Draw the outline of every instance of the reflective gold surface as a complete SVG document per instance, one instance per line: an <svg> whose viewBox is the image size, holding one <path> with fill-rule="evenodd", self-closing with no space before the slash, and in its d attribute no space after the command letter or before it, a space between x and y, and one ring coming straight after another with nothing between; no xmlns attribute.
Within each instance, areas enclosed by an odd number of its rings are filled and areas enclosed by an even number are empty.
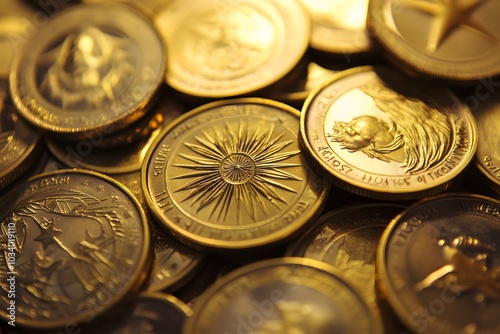
<svg viewBox="0 0 500 334"><path fill-rule="evenodd" d="M23 117L38 127L53 134L67 138L80 139L90 135L116 132L144 115L146 111L145 107L162 81L166 66L166 58L163 44L158 34L150 22L131 8L114 4L74 6L60 13L37 31L37 36L25 45L24 52L17 57L12 67L10 83L13 100Z"/></svg>
<svg viewBox="0 0 500 334"><path fill-rule="evenodd" d="M36 158L40 154L41 138L39 133L25 122L6 98L5 93L0 86L0 190L3 189L13 182L34 163Z"/></svg>
<svg viewBox="0 0 500 334"><path fill-rule="evenodd" d="M312 26L311 47L315 49L339 55L350 54L359 54L368 53L373 51L373 44L366 28L366 23L368 6L369 0L301 0L301 2L306 8L310 14L312 19Z"/></svg>
<svg viewBox="0 0 500 334"><path fill-rule="evenodd" d="M314 159L333 176L337 185L355 193L378 199L416 199L443 191L449 186L449 182L463 171L474 156L477 144L477 133L475 121L470 111L452 92L440 87L430 87L411 82L397 72L387 67L360 67L341 72L310 95L304 105L301 116L301 132L306 146Z"/></svg>
<svg viewBox="0 0 500 334"><path fill-rule="evenodd" d="M449 80L469 81L500 74L500 24L495 13L500 12L500 2L492 0L437 0L433 1L419 0L371 0L369 6L368 25L376 38L385 48L392 55L405 66L417 72Z"/></svg>
<svg viewBox="0 0 500 334"><path fill-rule="evenodd" d="M359 296L357 292L348 285L338 276L330 272L331 268L325 264L311 259L297 258L284 258L258 262L241 268L224 277L206 291L193 305L193 317L188 319L183 330L183 334L196 334L200 333L215 334L241 331L258 334L281 333L313 333L317 334L344 333L382 333L381 326L367 305Z"/></svg>
<svg viewBox="0 0 500 334"><path fill-rule="evenodd" d="M142 185L149 206L158 219L181 239L194 245L221 249L242 249L268 245L288 238L316 215L321 208L328 190L328 182L320 179L307 163L298 144L298 111L286 105L266 99L249 98L217 102L202 106L185 114L156 140L148 154L142 169Z"/></svg>
<svg viewBox="0 0 500 334"><path fill-rule="evenodd" d="M0 264L1 286L3 291L10 291L10 282L6 279L14 277L15 285L15 319L18 324L30 327L47 328L62 326L68 323L88 323L96 316L116 305L127 296L133 294L144 280L143 271L149 267L149 230L144 212L136 200L117 182L100 174L82 170L59 170L54 172L36 176L21 184L1 198L0 207L8 209L1 214L1 246L3 250ZM0 316L8 322L7 308L9 301L2 297Z"/></svg>
<svg viewBox="0 0 500 334"><path fill-rule="evenodd" d="M485 178L485 183L487 187L491 189L500 197L500 142L499 138L500 126L500 93L494 92L488 99L480 102L477 109L474 114L477 122L479 135L478 140L478 146L475 158L475 162L480 172Z"/></svg>
<svg viewBox="0 0 500 334"><path fill-rule="evenodd" d="M498 281L498 275L500 271L498 244L500 229L499 221L500 202L490 198L466 194L448 194L419 202L407 209L393 220L383 236L377 252L377 265L388 300L403 322L414 332L424 333L497 333L500 329L500 322L497 316L500 303L500 285Z"/></svg>
<svg viewBox="0 0 500 334"><path fill-rule="evenodd" d="M185 1L178 0L171 2L169 6L159 13L155 21L167 44L169 61L166 79L168 84L179 91L191 95L212 98L233 96L251 93L270 85L285 76L297 64L304 54L309 43L310 33L310 20L297 1L281 0L249 1L238 1L234 3L223 1L209 2L202 0Z"/></svg>

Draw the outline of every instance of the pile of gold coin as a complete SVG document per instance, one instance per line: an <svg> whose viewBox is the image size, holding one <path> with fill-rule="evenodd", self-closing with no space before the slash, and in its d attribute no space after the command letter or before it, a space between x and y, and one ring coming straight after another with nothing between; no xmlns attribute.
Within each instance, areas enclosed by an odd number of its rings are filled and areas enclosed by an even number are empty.
<svg viewBox="0 0 500 334"><path fill-rule="evenodd" d="M500 96L500 1L494 0L116 0L3 0L0 24L0 333L328 334L333 333L500 333Z"/></svg>

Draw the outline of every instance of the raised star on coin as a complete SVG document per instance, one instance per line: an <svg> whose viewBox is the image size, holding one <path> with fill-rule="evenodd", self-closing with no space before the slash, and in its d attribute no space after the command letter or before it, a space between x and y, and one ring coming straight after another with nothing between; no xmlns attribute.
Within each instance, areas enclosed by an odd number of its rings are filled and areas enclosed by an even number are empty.
<svg viewBox="0 0 500 334"><path fill-rule="evenodd" d="M427 47L429 53L433 53L446 38L450 34L459 26L465 27L484 37L496 42L496 40L481 24L477 19L472 16L475 9L489 0L439 0L436 2L431 2L423 0L403 0L402 4L419 10L425 12L434 16L434 21L430 31Z"/></svg>

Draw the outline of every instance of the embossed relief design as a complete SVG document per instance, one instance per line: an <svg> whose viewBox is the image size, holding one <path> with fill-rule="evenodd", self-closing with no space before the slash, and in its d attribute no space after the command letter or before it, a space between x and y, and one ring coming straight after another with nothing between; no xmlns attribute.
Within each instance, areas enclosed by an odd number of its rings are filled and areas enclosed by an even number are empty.
<svg viewBox="0 0 500 334"><path fill-rule="evenodd" d="M441 253L443 257L448 263L432 272L419 282L415 284L415 290L420 291L430 288L448 288L452 287L454 292L458 295L467 294L473 294L476 302L481 303L496 300L500 300L500 266L495 266L493 262L492 252L496 251L494 245L484 244L478 239L468 236L459 236L451 240L441 239L437 241L441 249Z"/></svg>
<svg viewBox="0 0 500 334"><path fill-rule="evenodd" d="M446 116L434 108L427 105L421 100L404 96L381 85L368 85L360 89L366 94L372 98L376 106L389 117L387 121L373 115L364 115L355 117L349 122L335 121L332 132L326 135L333 142L340 142L341 148L353 152L361 151L370 158L374 158L386 162L395 161L400 163L407 173L415 173L427 170L441 161L449 151L452 139L452 128Z"/></svg>
<svg viewBox="0 0 500 334"><path fill-rule="evenodd" d="M68 35L61 44L40 56L38 67L38 79L40 90L44 97L54 104L65 109L79 110L100 107L104 103L113 101L123 93L131 84L135 76L138 58L133 41L126 37L119 37L106 32L97 27L89 26Z"/></svg>
<svg viewBox="0 0 500 334"><path fill-rule="evenodd" d="M4 276L10 269L15 269L17 280L16 303L19 311L33 319L52 318L76 313L74 303L98 293L104 285L113 286L122 275L123 269L122 260L116 259L116 240L124 237L122 225L113 205L105 204L106 200L101 200L83 192L74 190L53 189L43 193L43 198L34 198L16 207L0 225L1 251L0 276ZM15 249L17 253L15 268L9 267L6 256L8 245L8 224L15 224ZM5 277L0 277L0 284L4 292L9 290Z"/></svg>
<svg viewBox="0 0 500 334"><path fill-rule="evenodd" d="M421 12L432 16L433 20L430 28L426 48L426 52L430 54L434 53L442 44L446 42L446 39L458 29L465 29L471 32L479 38L486 40L493 44L498 43L498 39L488 31L474 15L475 11L490 0L470 0L466 1L460 0L439 0L435 1L421 0L402 0L400 3L404 6L415 9Z"/></svg>
<svg viewBox="0 0 500 334"><path fill-rule="evenodd" d="M296 185L301 187L303 179L286 170L295 167L301 167L300 160L296 158L291 162L286 161L298 155L301 150L289 150L294 140L284 140L285 134L275 129L274 125L261 123L257 128L242 120L237 127L226 123L223 128L217 127L207 131L203 131L191 141L184 144L189 152L178 154L190 163L173 165L186 170L180 175L173 179L186 179L186 183L174 191L185 193L184 202L192 200L197 212L207 211L210 219L225 220L229 215L237 217L237 224L241 223L242 216L249 217L254 222L258 221L258 216L266 215L269 211L282 205L287 205L285 198L285 193L297 193ZM289 181L296 181L291 186Z"/></svg>
<svg viewBox="0 0 500 334"><path fill-rule="evenodd" d="M182 40L193 41L186 45L182 58L190 60L189 68L195 67L196 71L209 78L229 78L241 76L251 72L262 65L269 57L274 48L276 30L271 21L257 10L246 5L226 8L222 7L214 11L210 11L194 17L189 24L189 29L185 33L189 36Z"/></svg>

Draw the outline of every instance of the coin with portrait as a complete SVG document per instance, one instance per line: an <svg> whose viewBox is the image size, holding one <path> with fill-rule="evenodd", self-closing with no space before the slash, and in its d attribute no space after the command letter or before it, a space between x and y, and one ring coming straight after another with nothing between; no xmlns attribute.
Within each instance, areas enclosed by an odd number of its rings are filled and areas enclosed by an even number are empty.
<svg viewBox="0 0 500 334"><path fill-rule="evenodd" d="M475 121L469 109L450 91L442 87L425 85L410 81L406 77L387 67L368 67L350 69L339 73L309 96L304 105L301 117L301 131L304 143L316 163L329 172L336 184L347 190L364 196L388 200L407 200L419 198L445 190L450 184L467 166L474 155L477 144L477 133Z"/></svg>
<svg viewBox="0 0 500 334"><path fill-rule="evenodd" d="M298 142L299 128L299 112L291 107L271 100L255 98L243 98L215 102L201 106L183 115L160 135L152 145L143 163L141 181L145 196L151 211L164 227L174 232L174 236L195 247L219 250L239 250L273 246L290 238L319 213L324 203L330 182L319 177L308 164Z"/></svg>
<svg viewBox="0 0 500 334"><path fill-rule="evenodd" d="M144 281L144 272L150 265L150 247L149 230L144 212L135 198L117 182L101 174L83 170L58 170L53 172L37 175L18 185L0 199L0 206L4 209L0 216L0 246L2 250L0 261L1 290L5 297L11 288L11 282L15 287L15 319L17 324L31 328L46 329L68 325L83 326L125 299L134 295ZM0 317L8 322L10 311L6 309L11 304L8 298L2 298Z"/></svg>
<svg viewBox="0 0 500 334"><path fill-rule="evenodd" d="M109 134L123 128L144 115L148 103L162 82L166 67L165 47L153 25L138 12L129 7L116 4L95 4L74 6L61 12L55 16L44 26L38 30L36 37L28 42L12 66L10 82L13 99L23 116L29 121L50 134L76 139L97 133Z"/></svg>

